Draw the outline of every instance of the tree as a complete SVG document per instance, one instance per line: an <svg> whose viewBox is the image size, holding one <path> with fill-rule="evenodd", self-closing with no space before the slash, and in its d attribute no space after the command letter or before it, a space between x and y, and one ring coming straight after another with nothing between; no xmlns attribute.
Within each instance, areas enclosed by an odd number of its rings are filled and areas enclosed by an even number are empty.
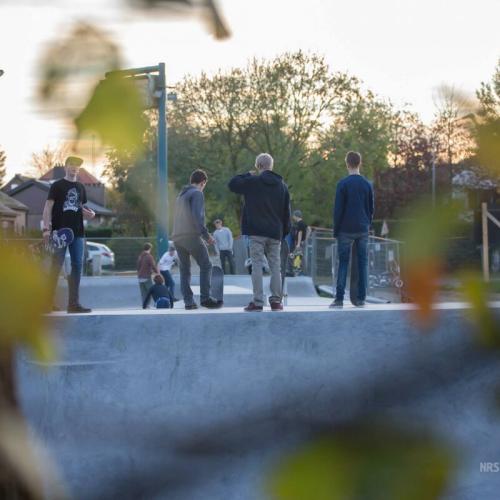
<svg viewBox="0 0 500 500"><path fill-rule="evenodd" d="M283 176L289 185L294 206L303 206L310 198L310 187L315 177L315 167L326 162L326 157L318 153L321 138L329 120L341 101L353 99L359 92L358 80L343 73L331 73L323 57L296 52L285 54L270 61L253 60L245 69L234 69L226 73L220 72L211 78L204 74L198 78L186 78L177 87L179 98L170 115L170 159L176 184L185 183L190 171L196 167L206 168L210 178L207 190L207 212L212 215L222 215L236 222L240 215L240 198L228 194L226 186L229 178L235 174L253 168L255 155L266 150L275 158L275 170Z"/></svg>
<svg viewBox="0 0 500 500"><path fill-rule="evenodd" d="M470 100L465 96L461 94L453 87L441 86L437 92L436 105L437 109L434 120L431 126L431 132L435 146L435 152L437 157L440 161L449 165L456 164L471 156L474 148L474 142L470 131L467 125L467 121L462 118L471 112Z"/></svg>
<svg viewBox="0 0 500 500"><path fill-rule="evenodd" d="M391 145L391 123L393 112L390 104L382 101L370 91L364 93L360 92L353 98L340 102L333 114L333 123L322 137L320 150L324 152L327 161L317 168L312 190L309 210L316 214L317 219L324 225L331 226L331 210L336 182L342 177L346 175L345 156L349 150L359 151L362 155L363 161L362 166L363 174L372 180L376 178L377 172L384 170L388 167L388 156Z"/></svg>
<svg viewBox="0 0 500 500"><path fill-rule="evenodd" d="M107 155L107 162L104 173L112 182L111 195L109 199L110 205L118 215L117 222L117 233L148 236L153 232L155 206L154 201L156 197L154 192L156 164L155 159L145 154L141 156L136 153L112 150Z"/></svg>
<svg viewBox="0 0 500 500"><path fill-rule="evenodd" d="M490 83L481 83L480 89L476 93L480 106L478 114L478 118L475 122L474 134L476 139L478 151L478 156L480 163L496 176L500 176L500 59L495 69L495 72Z"/></svg>
<svg viewBox="0 0 500 500"><path fill-rule="evenodd" d="M64 165L65 159L70 154L70 146L66 144L53 148L48 145L40 152L32 154L31 163L33 175L39 177L43 176L48 171L56 165Z"/></svg>
<svg viewBox="0 0 500 500"><path fill-rule="evenodd" d="M5 151L1 150L0 151L0 186L2 186L5 180L6 172L5 161L6 163L6 156Z"/></svg>
<svg viewBox="0 0 500 500"><path fill-rule="evenodd" d="M237 68L211 76L187 77L176 86L178 100L170 106L168 123L169 171L177 188L187 183L192 169L201 168L208 172L209 182L205 193L208 221L221 216L229 226L237 227L241 213L241 198L228 192L227 182L233 175L253 169L255 155L267 151L275 158L275 171L283 176L289 186L293 208L301 209L311 224L331 225L331 209L335 181L345 172L344 155L350 149L360 149L365 159L366 172L371 178L377 170L388 167L387 155L390 148L392 107L368 91L361 91L359 80L343 73L332 73L322 57L298 52L288 53L269 61L252 60L244 69ZM152 218L154 211L138 203L139 198L155 199L153 187L155 176L154 162L142 167L137 163L139 157L131 153L121 154L115 150L109 157L107 172L112 182L134 208L134 213ZM145 137L145 150L154 151L154 131L158 114L149 112L149 127ZM133 185L131 165L136 165L143 173Z"/></svg>

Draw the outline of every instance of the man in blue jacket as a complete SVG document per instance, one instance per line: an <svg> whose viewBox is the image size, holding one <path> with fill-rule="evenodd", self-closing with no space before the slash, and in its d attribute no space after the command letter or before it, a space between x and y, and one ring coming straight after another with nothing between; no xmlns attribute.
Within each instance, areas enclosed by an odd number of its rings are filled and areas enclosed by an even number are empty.
<svg viewBox="0 0 500 500"><path fill-rule="evenodd" d="M211 278L211 264L205 242L212 245L215 241L208 231L205 225L205 211L203 191L207 183L208 178L206 173L202 170L195 170L190 177L190 185L185 186L181 191L176 200L172 239L175 243L179 259L180 277L180 283L186 310L198 309L190 286L191 276L191 267L190 256L194 258L200 269L200 302L203 307L210 308L218 308L223 305L210 296Z"/></svg>
<svg viewBox="0 0 500 500"><path fill-rule="evenodd" d="M337 238L339 263L335 301L329 307L336 308L342 308L346 284L347 274L352 244L357 245L358 264L359 272L357 307L365 306L367 283L367 250L369 229L373 220L374 206L374 198L372 185L360 173L361 157L359 153L350 151L346 156L345 160L349 175L343 179L337 184L333 215L334 237Z"/></svg>
<svg viewBox="0 0 500 500"><path fill-rule="evenodd" d="M262 272L264 261L264 255L267 255L271 276L270 284L271 288L271 295L269 299L271 310L278 311L283 309L282 300L280 258L281 241L290 230L290 202L288 189L281 176L273 172L273 158L268 153L262 153L257 156L255 164L255 171L235 176L229 181L229 188L232 192L244 195L244 203L241 227L242 234L249 236L252 267L253 300L244 309L248 312L257 312L263 310L264 301Z"/></svg>

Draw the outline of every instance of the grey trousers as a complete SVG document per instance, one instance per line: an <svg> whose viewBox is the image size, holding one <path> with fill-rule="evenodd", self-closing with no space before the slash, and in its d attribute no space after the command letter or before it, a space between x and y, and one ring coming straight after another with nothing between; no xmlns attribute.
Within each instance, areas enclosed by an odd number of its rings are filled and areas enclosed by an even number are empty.
<svg viewBox="0 0 500 500"><path fill-rule="evenodd" d="M271 276L270 284L271 292L270 302L276 301L280 303L282 299L280 255L281 244L280 240L258 236L250 236L250 255L252 263L252 270L253 302L261 307L264 303L263 282L263 273L264 255L267 255Z"/></svg>
<svg viewBox="0 0 500 500"><path fill-rule="evenodd" d="M141 303L141 308L142 306L144 301L151 287L153 286L153 282L151 278L150 278L146 281L140 281L139 284L141 295L142 300ZM151 301L151 298L146 305L147 307Z"/></svg>

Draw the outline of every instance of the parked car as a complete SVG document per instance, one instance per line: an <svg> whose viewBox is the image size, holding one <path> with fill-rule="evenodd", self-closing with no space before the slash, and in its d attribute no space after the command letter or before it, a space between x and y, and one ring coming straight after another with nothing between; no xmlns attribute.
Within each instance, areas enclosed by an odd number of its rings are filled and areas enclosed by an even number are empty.
<svg viewBox="0 0 500 500"><path fill-rule="evenodd" d="M115 264L115 255L113 251L107 246L100 243L86 241L87 263L91 262L94 256L100 255L101 259L101 264L102 268L114 268Z"/></svg>
<svg viewBox="0 0 500 500"><path fill-rule="evenodd" d="M101 268L106 269L113 269L115 266L115 255L113 251L107 246L100 243L87 241L85 250L86 260L86 265L91 265L93 257L100 254L101 260ZM70 260L70 256L69 252L66 252L64 266L64 273L67 277L71 268Z"/></svg>

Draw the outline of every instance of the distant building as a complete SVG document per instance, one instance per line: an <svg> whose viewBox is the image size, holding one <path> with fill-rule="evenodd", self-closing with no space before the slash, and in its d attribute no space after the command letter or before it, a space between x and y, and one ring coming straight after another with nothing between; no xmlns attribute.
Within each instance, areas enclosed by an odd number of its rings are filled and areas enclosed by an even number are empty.
<svg viewBox="0 0 500 500"><path fill-rule="evenodd" d="M16 174L2 189L3 192L27 207L28 211L26 222L26 230L40 230L43 212L43 208L52 182L65 176L64 167L60 166L56 166L46 173L39 179L35 179ZM110 224L114 216L113 212L105 207L105 185L88 172L82 168L79 173L78 180L85 186L87 194L88 202L86 205L96 213L96 217L87 223L95 227L102 225L106 226Z"/></svg>
<svg viewBox="0 0 500 500"><path fill-rule="evenodd" d="M0 234L5 235L10 235L14 234L21 235L26 231L28 207L19 201L0 191Z"/></svg>

